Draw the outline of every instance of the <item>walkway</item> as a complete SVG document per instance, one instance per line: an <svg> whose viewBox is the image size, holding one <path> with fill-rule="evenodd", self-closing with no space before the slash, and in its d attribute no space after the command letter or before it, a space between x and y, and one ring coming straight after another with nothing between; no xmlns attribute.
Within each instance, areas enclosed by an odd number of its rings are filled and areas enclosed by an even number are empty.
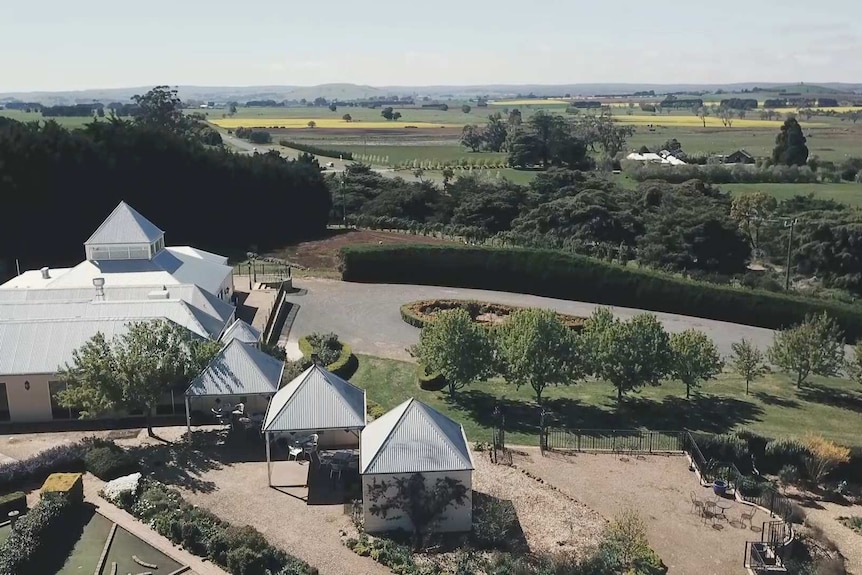
<svg viewBox="0 0 862 575"><path fill-rule="evenodd" d="M851 505L845 506L827 502L817 502L818 508L805 508L806 516L806 522L822 529L825 534L835 545L845 558L848 575L862 575L862 536L839 522L837 517L862 516L862 505Z"/></svg>
<svg viewBox="0 0 862 575"><path fill-rule="evenodd" d="M513 305L551 308L563 313L588 317L597 308L606 306L520 294L471 289L408 285L351 283L334 280L311 278L294 278L294 286L308 291L302 295L288 295L287 300L300 307L291 329L287 323L281 339L282 343L289 342L293 348L298 337L315 332L334 332L353 347L354 352L395 359L411 360L406 348L418 342L419 330L403 322L399 310L401 305L416 300L439 298L483 300ZM713 339L722 354L729 354L733 343L744 337L751 340L762 349L772 344L773 330L718 321L664 313L653 312L671 333L693 328L703 331ZM618 307L612 307L615 314L622 318L629 318L642 310Z"/></svg>
<svg viewBox="0 0 862 575"><path fill-rule="evenodd" d="M171 541L157 533L128 513L107 501L98 495L98 491L104 486L104 482L87 473L84 479L84 499L95 506L101 514L127 531L178 562L189 567L197 575L229 575L224 571L214 564L175 546Z"/></svg>

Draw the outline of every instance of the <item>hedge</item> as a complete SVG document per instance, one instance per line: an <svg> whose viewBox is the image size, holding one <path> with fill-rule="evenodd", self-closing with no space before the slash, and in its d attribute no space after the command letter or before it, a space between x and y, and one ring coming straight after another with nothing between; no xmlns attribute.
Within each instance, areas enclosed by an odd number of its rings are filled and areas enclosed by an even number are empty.
<svg viewBox="0 0 862 575"><path fill-rule="evenodd" d="M278 145L291 148L299 151L321 156L351 161L353 160L353 156L352 152L343 151L335 149L322 147L285 140L280 140Z"/></svg>
<svg viewBox="0 0 862 575"><path fill-rule="evenodd" d="M344 379L349 379L355 372L358 368L358 360L352 352L351 346L343 342L339 342L341 346L339 358L334 362L326 366L325 369ZM299 348L305 358L310 359L312 352L312 348L306 337L301 337L298 341Z"/></svg>
<svg viewBox="0 0 862 575"><path fill-rule="evenodd" d="M4 521L8 516L9 512L18 510L21 515L27 511L26 494L20 491L17 491L0 496L0 521Z"/></svg>
<svg viewBox="0 0 862 575"><path fill-rule="evenodd" d="M440 391L446 388L448 385L447 379L438 373L429 374L422 364L417 366L416 373L419 387L423 390L428 391Z"/></svg>
<svg viewBox="0 0 862 575"><path fill-rule="evenodd" d="M63 547L61 542L73 528L72 524L75 517L75 506L62 495L50 494L44 497L25 515L19 519L0 549L0 575L24 575L30 573L51 573L56 571L52 568L58 559L58 551Z"/></svg>
<svg viewBox="0 0 862 575"><path fill-rule="evenodd" d="M42 497L58 494L63 496L72 502L83 502L83 475L80 473L53 473L47 478L42 487L40 492Z"/></svg>
<svg viewBox="0 0 862 575"><path fill-rule="evenodd" d="M679 314L774 329L783 328L803 321L807 315L825 311L839 323L849 341L862 337L862 307L843 303L699 282L669 275L657 271L631 268L560 251L519 248L501 248L417 245L346 246L341 251L341 268L343 281L396 283L476 288L527 294Z"/></svg>
<svg viewBox="0 0 862 575"><path fill-rule="evenodd" d="M139 464L121 447L112 444L108 446L95 447L87 451L85 455L85 461L86 469L102 480L108 481L139 471Z"/></svg>

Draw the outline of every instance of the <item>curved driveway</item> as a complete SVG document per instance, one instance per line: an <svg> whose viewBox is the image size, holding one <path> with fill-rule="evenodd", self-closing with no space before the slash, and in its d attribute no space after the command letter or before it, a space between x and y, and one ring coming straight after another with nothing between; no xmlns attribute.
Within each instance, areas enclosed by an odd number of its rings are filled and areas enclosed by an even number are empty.
<svg viewBox="0 0 862 575"><path fill-rule="evenodd" d="M334 332L353 347L354 352L395 359L410 360L406 348L418 342L419 330L401 321L399 308L403 304L417 300L437 298L472 299L529 307L542 307L573 315L588 316L598 307L610 307L617 317L628 318L643 310L561 300L529 295L461 288L409 285L352 283L316 278L298 278L294 280L294 287L308 290L302 295L290 295L287 300L300 306L292 326L286 326L280 342L294 358L298 352L296 341L299 337L315 332ZM703 331L713 339L723 355L731 353L731 344L744 337L751 340L763 350L772 343L773 331L768 329L652 311L671 333L691 328Z"/></svg>

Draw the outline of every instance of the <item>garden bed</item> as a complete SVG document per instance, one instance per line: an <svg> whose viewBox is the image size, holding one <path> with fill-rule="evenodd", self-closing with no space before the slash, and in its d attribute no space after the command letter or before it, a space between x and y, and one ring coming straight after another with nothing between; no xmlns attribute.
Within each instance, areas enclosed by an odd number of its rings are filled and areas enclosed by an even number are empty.
<svg viewBox="0 0 862 575"><path fill-rule="evenodd" d="M490 327L500 325L514 312L524 308L517 306L472 300L460 300L435 299L410 302L401 306L401 317L407 323L421 329L428 321L433 321L435 316L441 312L456 309L463 309L467 311L473 320L483 326ZM562 322L571 329L580 330L583 326L586 318L558 313L557 315Z"/></svg>

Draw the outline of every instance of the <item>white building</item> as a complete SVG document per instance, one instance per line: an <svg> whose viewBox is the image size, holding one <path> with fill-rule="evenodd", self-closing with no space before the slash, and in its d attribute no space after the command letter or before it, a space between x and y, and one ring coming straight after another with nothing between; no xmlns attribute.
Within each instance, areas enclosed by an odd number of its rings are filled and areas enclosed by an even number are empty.
<svg viewBox="0 0 862 575"><path fill-rule="evenodd" d="M365 528L369 533L412 529L409 518L401 514L384 518L370 512L373 502L369 496L371 485L387 482L391 485L396 478L408 478L416 473L424 476L426 487L431 488L437 480L447 478L460 482L466 489L465 501L460 505L451 504L444 512L436 528L440 532L470 531L472 526L472 473L475 467L463 428L460 424L423 403L411 398L366 426L361 436L360 471L362 477L363 503Z"/></svg>
<svg viewBox="0 0 862 575"><path fill-rule="evenodd" d="M225 257L189 247L165 247L164 232L126 204L121 202L84 244L86 259L73 268L44 268L25 272L0 286L0 421L29 422L76 418L76 411L58 406L55 396L64 387L55 374L73 359L72 353L99 331L108 338L124 333L129 322L162 319L174 322L201 337L219 339L235 321L235 307L229 303L233 292L232 270ZM182 392L166 397L159 413L173 414L185 411Z"/></svg>

